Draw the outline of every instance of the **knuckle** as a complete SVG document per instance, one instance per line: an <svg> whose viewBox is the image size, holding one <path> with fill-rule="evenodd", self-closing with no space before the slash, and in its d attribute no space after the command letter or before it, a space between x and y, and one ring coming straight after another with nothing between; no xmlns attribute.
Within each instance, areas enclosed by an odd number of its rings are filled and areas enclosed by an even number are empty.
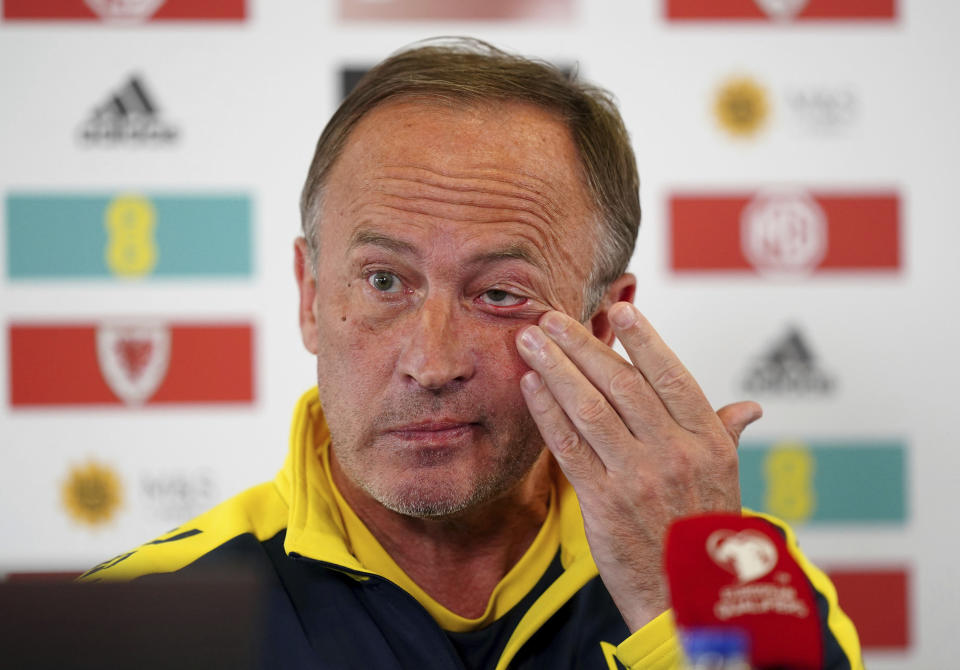
<svg viewBox="0 0 960 670"><path fill-rule="evenodd" d="M632 399L642 395L646 383L642 375L632 366L625 364L611 378L609 384L611 395L618 400L625 399Z"/></svg>
<svg viewBox="0 0 960 670"><path fill-rule="evenodd" d="M575 410L575 416L578 421L588 424L596 423L606 415L608 406L605 398L598 395L583 400L578 403Z"/></svg>
<svg viewBox="0 0 960 670"><path fill-rule="evenodd" d="M668 363L663 370L659 372L655 379L655 387L662 392L675 393L686 390L687 386L687 374L685 368L678 362Z"/></svg>
<svg viewBox="0 0 960 670"><path fill-rule="evenodd" d="M568 456L576 453L581 443L580 437L577 433L570 431L565 431L555 437L553 443L555 451L562 455Z"/></svg>
<svg viewBox="0 0 960 670"><path fill-rule="evenodd" d="M665 465L664 477L674 486L686 487L692 484L697 477L697 466L692 455L689 450L681 446L671 447L670 457Z"/></svg>

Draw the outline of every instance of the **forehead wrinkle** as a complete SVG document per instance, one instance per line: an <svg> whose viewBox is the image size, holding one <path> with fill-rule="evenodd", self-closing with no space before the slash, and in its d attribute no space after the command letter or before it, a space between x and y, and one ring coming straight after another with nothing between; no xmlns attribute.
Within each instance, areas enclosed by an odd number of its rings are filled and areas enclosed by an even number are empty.
<svg viewBox="0 0 960 670"><path fill-rule="evenodd" d="M556 198L550 197L549 191L557 191L549 182L524 173L505 173L503 169L481 168L473 171L471 175L441 173L424 167L412 167L386 166L385 174L371 179L380 185L379 192L405 191L414 183L422 192L404 197L494 208L505 208L512 207L524 210L546 221L559 218L561 211ZM395 185L400 187L396 189L389 188Z"/></svg>
<svg viewBox="0 0 960 670"><path fill-rule="evenodd" d="M481 225L488 224L501 224L510 226L523 225L525 233L514 232L532 240L530 245L523 245L527 250L531 247L539 252L549 250L553 253L563 253L554 229L558 227L540 219L514 210L493 210L489 211L481 210L484 216L458 217L458 221ZM424 220L429 224L442 226L452 220L448 217L427 209L410 206L398 206L382 203L366 207L371 214L379 213L389 219L401 219L408 224L416 224L418 220ZM545 267L542 262L533 262L536 267ZM534 258L528 251L524 256ZM401 199L406 203L411 201Z"/></svg>

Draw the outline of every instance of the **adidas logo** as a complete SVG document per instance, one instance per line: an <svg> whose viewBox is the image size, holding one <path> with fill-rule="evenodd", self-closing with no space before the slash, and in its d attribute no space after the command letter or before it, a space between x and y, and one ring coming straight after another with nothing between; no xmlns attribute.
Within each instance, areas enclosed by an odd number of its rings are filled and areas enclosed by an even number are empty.
<svg viewBox="0 0 960 670"><path fill-rule="evenodd" d="M93 144L116 144L130 142L141 144L168 144L174 142L179 134L179 129L161 119L157 105L139 76L134 75L103 103L95 109L88 120L81 126L80 137L85 142Z"/></svg>
<svg viewBox="0 0 960 670"><path fill-rule="evenodd" d="M784 336L756 361L748 372L743 383L744 390L750 393L817 394L828 394L834 390L836 382L833 376L819 369L814 355L797 328L791 327Z"/></svg>

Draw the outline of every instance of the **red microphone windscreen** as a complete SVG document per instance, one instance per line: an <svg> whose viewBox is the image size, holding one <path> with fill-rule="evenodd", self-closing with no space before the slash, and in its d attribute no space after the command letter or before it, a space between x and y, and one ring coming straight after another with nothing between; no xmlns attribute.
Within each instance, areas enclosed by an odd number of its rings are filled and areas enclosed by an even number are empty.
<svg viewBox="0 0 960 670"><path fill-rule="evenodd" d="M732 627L746 631L750 639L750 658L753 668L782 668L814 670L822 667L822 643L820 621L812 589L802 569L789 552L783 537L777 528L763 519L727 514L711 514L680 519L673 523L667 532L665 548L665 565L675 620L680 630L702 627Z"/></svg>

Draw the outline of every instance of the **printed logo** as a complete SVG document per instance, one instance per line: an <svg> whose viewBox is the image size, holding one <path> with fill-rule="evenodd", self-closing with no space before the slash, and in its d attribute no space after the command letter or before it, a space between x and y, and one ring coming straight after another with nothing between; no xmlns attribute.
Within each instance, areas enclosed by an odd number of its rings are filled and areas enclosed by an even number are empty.
<svg viewBox="0 0 960 670"><path fill-rule="evenodd" d="M179 403L251 403L253 399L252 327L244 324L164 324L139 319L95 325L14 324L9 328L10 364L10 402L14 407L107 404L145 405Z"/></svg>
<svg viewBox="0 0 960 670"><path fill-rule="evenodd" d="M106 266L118 276L140 276L150 273L155 267L157 254L154 232L156 221L156 214L151 202L146 198L135 196L121 196L111 202L106 211L105 223L108 239L105 251Z"/></svg>
<svg viewBox="0 0 960 670"><path fill-rule="evenodd" d="M106 19L120 19L124 20L149 18L163 4L164 0L84 0L89 7L99 16Z"/></svg>
<svg viewBox="0 0 960 670"><path fill-rule="evenodd" d="M93 460L81 465L72 467L62 485L62 499L65 510L76 522L93 527L105 525L114 519L122 503L122 487L118 475L110 468Z"/></svg>
<svg viewBox="0 0 960 670"><path fill-rule="evenodd" d="M802 192L761 193L744 208L741 220L741 240L744 256L760 272L775 274L807 274L820 264L826 252L827 242L827 229L826 216L815 201Z"/></svg>
<svg viewBox="0 0 960 670"><path fill-rule="evenodd" d="M754 136L765 124L769 115L769 105L767 93L761 85L750 77L736 77L728 80L719 87L715 95L714 106L715 117L723 129L735 137L746 138Z"/></svg>
<svg viewBox="0 0 960 670"><path fill-rule="evenodd" d="M789 439L767 443L744 440L738 449L742 504L746 507L774 515L792 523L904 523L907 517L906 504L908 486L906 445L896 440L817 440L805 441Z"/></svg>
<svg viewBox="0 0 960 670"><path fill-rule="evenodd" d="M348 20L501 20L505 19L570 20L574 17L573 0L512 0L508 2L491 2L487 0L461 0L457 2L446 0L340 0L340 18Z"/></svg>
<svg viewBox="0 0 960 670"><path fill-rule="evenodd" d="M159 325L118 325L102 324L97 330L96 336L98 361L104 378L112 391L123 401L130 404L143 403L153 395L165 377L170 359L170 334L166 327Z"/></svg>
<svg viewBox="0 0 960 670"><path fill-rule="evenodd" d="M854 125L859 115L859 102L857 94L852 88L843 86L818 85L788 90L784 97L785 107L789 112L792 125L805 134L816 136L829 136L844 132Z"/></svg>
<svg viewBox="0 0 960 670"><path fill-rule="evenodd" d="M171 523L181 523L202 513L217 502L217 493L214 479L210 472L204 471L189 472L176 470L145 473L140 476L140 488L146 510L151 517Z"/></svg>
<svg viewBox="0 0 960 670"><path fill-rule="evenodd" d="M833 376L821 370L810 347L796 327L789 327L786 333L769 348L767 352L758 358L750 368L743 382L743 388L746 392L754 394L827 394L834 390L836 382Z"/></svg>
<svg viewBox="0 0 960 670"><path fill-rule="evenodd" d="M161 117L157 105L142 79L136 75L132 75L123 85L94 110L89 118L81 127L79 133L81 140L89 144L106 144L115 145L124 143L161 145L173 143L178 138L179 130Z"/></svg>
<svg viewBox="0 0 960 670"><path fill-rule="evenodd" d="M713 532L706 538L705 549L710 559L723 570L736 577L738 583L729 583L720 587L717 600L713 604L713 615L722 622L740 616L770 613L805 618L811 612L792 584L791 573L782 569L774 572L779 560L778 550L770 538L758 529L745 528L739 531L720 529Z"/></svg>
<svg viewBox="0 0 960 670"><path fill-rule="evenodd" d="M896 19L896 0L665 0L667 18L671 21L772 21L780 22L812 20L819 21L839 20L892 21Z"/></svg>
<svg viewBox="0 0 960 670"><path fill-rule="evenodd" d="M718 566L735 575L741 583L753 581L769 574L777 564L778 554L776 548L767 536L757 530L745 529L738 532L727 529L714 531L708 538L706 544L707 553Z"/></svg>
<svg viewBox="0 0 960 670"><path fill-rule="evenodd" d="M794 18L808 3L808 0L755 0L758 7L772 18L781 20Z"/></svg>
<svg viewBox="0 0 960 670"><path fill-rule="evenodd" d="M123 193L114 195L86 194L31 193L8 195L6 199L7 273L13 279L67 278L109 278L128 279L211 276L224 277L249 276L251 272L251 203L248 197L240 195L160 194Z"/></svg>
<svg viewBox="0 0 960 670"><path fill-rule="evenodd" d="M97 20L126 23L157 20L183 21L188 20L241 20L245 18L245 0L221 0L198 2L194 0L3 0L3 18L10 20Z"/></svg>
<svg viewBox="0 0 960 670"><path fill-rule="evenodd" d="M752 193L672 195L670 199L671 265L674 272L695 272L712 271L735 272L751 271L770 278L799 279L813 273L832 271L897 271L900 267L900 202L897 193L873 192L824 193L795 188L779 188Z"/></svg>

